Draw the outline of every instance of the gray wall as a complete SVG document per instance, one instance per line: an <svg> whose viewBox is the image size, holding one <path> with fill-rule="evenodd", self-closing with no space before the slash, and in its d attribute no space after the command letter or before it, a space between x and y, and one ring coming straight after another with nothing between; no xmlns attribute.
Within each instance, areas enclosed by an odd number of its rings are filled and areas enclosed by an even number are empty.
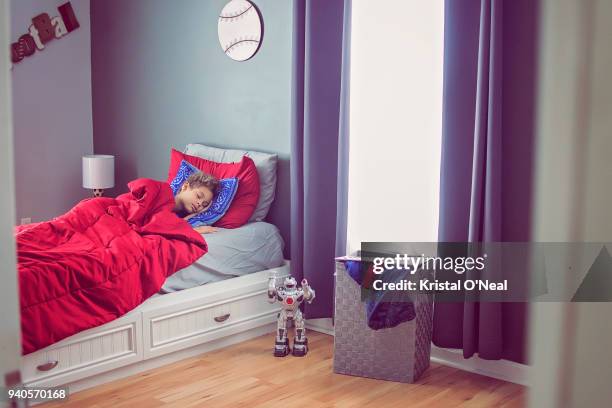
<svg viewBox="0 0 612 408"><path fill-rule="evenodd" d="M184 0L176 1L154 0L91 0L93 109L94 113L94 153L116 155L116 187L112 193L125 192L127 182L139 176L166 180L171 148L183 149L187 143L197 142L220 147L239 148L278 153L281 159L277 197L267 220L279 226L289 248L289 171L291 96L292 1L262 0L255 1L263 17L264 35L262 46L253 58L245 62L236 62L225 56L220 47L217 34L217 17L227 0Z"/></svg>
<svg viewBox="0 0 612 408"><path fill-rule="evenodd" d="M82 188L81 155L93 153L91 73L90 4L89 0L72 0L71 4L81 27L59 39L47 43L44 49L14 65L12 71L15 166L16 218L31 217L33 221L42 221L64 213L80 200L91 194ZM52 17L60 15L56 7L66 0L12 0L11 4L11 40L15 41L28 31L32 17L44 12Z"/></svg>

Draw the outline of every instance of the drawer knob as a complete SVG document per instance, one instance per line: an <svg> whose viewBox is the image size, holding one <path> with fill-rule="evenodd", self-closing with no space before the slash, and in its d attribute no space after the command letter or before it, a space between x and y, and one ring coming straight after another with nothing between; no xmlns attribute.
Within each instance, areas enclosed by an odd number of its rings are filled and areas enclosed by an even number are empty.
<svg viewBox="0 0 612 408"><path fill-rule="evenodd" d="M223 322L227 320L230 316L230 313L228 313L223 315L215 317L214 316L214 320L217 322Z"/></svg>
<svg viewBox="0 0 612 408"><path fill-rule="evenodd" d="M56 367L58 365L58 361L56 360L54 361L48 362L37 366L37 369L40 371L49 371Z"/></svg>

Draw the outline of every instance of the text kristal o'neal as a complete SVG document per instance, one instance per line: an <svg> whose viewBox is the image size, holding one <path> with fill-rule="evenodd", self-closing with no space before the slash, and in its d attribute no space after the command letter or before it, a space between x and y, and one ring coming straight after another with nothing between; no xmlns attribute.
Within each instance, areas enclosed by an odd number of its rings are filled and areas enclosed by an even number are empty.
<svg viewBox="0 0 612 408"><path fill-rule="evenodd" d="M454 282L430 280L426 279L422 279L418 281L401 280L396 282L384 282L381 280L374 280L372 286L374 290L381 291L393 290L398 291L403 291L407 290L412 291L458 291L465 290L470 291L474 290L489 291L507 291L508 287L507 280L499 282L477 279Z"/></svg>

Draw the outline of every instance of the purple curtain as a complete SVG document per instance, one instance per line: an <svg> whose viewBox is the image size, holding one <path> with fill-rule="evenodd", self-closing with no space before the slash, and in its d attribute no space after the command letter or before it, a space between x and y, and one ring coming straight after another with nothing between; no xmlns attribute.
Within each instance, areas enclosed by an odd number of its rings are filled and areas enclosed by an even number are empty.
<svg viewBox="0 0 612 408"><path fill-rule="evenodd" d="M346 212L348 153L348 61L351 0L295 0L294 5L294 48L293 111L291 146L291 270L296 279L307 278L317 293L316 301L305 307L306 318L331 317L333 312L334 270L334 257L343 254L346 244Z"/></svg>
<svg viewBox="0 0 612 408"><path fill-rule="evenodd" d="M462 242L529 241L531 224L531 200L532 196L536 58L538 2L531 0L445 0L443 121L439 242ZM439 347L463 349L464 358L477 354L483 359L506 359L526 363L526 305L522 303L450 303L440 302L435 304L433 342Z"/></svg>

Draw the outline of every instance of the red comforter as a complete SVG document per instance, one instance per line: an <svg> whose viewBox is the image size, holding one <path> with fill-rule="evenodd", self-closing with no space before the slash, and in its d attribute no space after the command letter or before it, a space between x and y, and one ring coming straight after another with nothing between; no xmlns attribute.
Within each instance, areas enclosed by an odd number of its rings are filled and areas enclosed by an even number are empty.
<svg viewBox="0 0 612 408"><path fill-rule="evenodd" d="M207 252L207 246L202 236L193 230L189 224L171 212L174 205L173 195L168 184L148 179L139 179L128 184L130 192L114 198L97 198L83 200L67 213L50 221L18 227L16 231L22 331L22 351L25 355L86 329L106 323L133 309L159 290L167 276L189 265Z"/></svg>

